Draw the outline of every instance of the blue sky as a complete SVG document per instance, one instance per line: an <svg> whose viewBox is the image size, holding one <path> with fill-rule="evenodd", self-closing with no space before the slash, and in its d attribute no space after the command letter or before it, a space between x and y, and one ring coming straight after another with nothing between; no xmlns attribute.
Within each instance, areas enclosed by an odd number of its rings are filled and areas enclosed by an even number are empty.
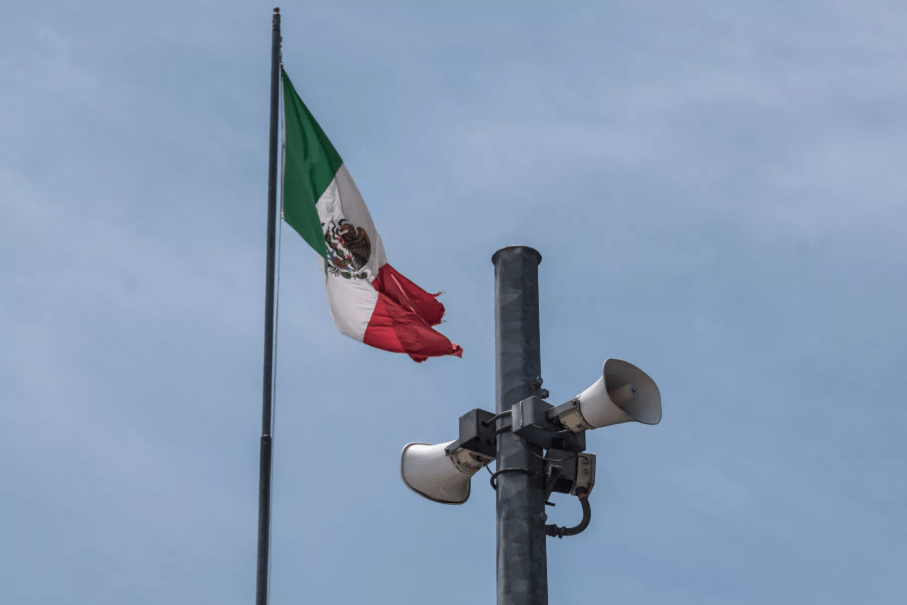
<svg viewBox="0 0 907 605"><path fill-rule="evenodd" d="M907 556L907 407L907 320L907 111L907 4L891 1L694 2L682 3L293 3L283 5L284 61L297 89L342 155L367 202L394 267L430 291L444 290L448 316L441 330L466 349L463 356L419 363L341 337L330 319L315 255L289 228L283 228L274 478L271 603L491 603L495 589L494 498L485 476L477 476L468 504L447 508L416 497L399 479L399 452L406 442L453 440L461 412L494 406L492 252L509 244L528 244L540 250L542 372L554 403L569 399L595 380L606 357L625 358L646 370L661 386L665 419L656 427L622 425L588 434L589 450L599 455L592 524L580 537L548 541L551 602L889 604L904 601L903 566ZM263 301L271 6L261 2L163 2L129 4L85 1L6 4L0 27L0 452L0 601L12 604L251 603L254 597ZM550 518L569 525L580 517L575 501L561 497Z"/></svg>

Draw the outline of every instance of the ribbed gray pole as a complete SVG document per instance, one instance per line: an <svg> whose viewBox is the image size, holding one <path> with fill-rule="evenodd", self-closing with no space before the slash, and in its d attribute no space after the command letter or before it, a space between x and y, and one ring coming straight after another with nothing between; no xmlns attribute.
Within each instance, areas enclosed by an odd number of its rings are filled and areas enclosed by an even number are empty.
<svg viewBox="0 0 907 605"><path fill-rule="evenodd" d="M498 436L496 470L521 469L528 472L507 472L497 476L496 510L497 514L497 605L548 605L546 538L544 524L543 459L531 454L529 447L537 454L542 455L541 448L523 443L518 436L505 432ZM495 268L495 314L496 412L500 413L510 409L516 403L533 395L532 380L541 376L540 353L538 267L542 257L539 252L527 246L510 246L497 251L492 258ZM498 421L499 428L510 421Z"/></svg>

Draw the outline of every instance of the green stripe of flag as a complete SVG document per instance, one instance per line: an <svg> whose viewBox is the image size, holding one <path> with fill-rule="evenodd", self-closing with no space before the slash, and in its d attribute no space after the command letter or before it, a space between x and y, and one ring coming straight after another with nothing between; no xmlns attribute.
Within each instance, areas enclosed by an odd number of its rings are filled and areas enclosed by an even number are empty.
<svg viewBox="0 0 907 605"><path fill-rule="evenodd" d="M330 184L343 161L335 149L296 92L285 71L283 79L285 118L285 162L283 172L283 217L320 255L326 256L325 240L315 204Z"/></svg>

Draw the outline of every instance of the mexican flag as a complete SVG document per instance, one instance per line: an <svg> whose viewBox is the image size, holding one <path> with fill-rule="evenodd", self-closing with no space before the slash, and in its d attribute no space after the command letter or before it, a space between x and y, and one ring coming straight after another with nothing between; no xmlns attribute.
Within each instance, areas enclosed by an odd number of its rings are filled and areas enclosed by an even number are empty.
<svg viewBox="0 0 907 605"><path fill-rule="evenodd" d="M439 294L429 294L395 270L387 261L382 242L360 193L341 158L298 95L284 71L283 76L284 127L285 140L283 166L282 216L324 260L325 279L330 312L339 330L351 338L380 349L407 354L418 363L430 357L448 355L462 356L462 348L432 328L441 322L445 309L436 299Z"/></svg>

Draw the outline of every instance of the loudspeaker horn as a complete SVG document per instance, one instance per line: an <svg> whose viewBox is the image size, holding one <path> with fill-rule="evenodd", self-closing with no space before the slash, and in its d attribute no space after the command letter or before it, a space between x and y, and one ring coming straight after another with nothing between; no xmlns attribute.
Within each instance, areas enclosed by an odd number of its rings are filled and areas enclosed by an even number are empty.
<svg viewBox="0 0 907 605"><path fill-rule="evenodd" d="M472 476L494 458L459 448L448 456L444 451L452 442L434 445L422 443L411 443L406 445L401 452L401 477L406 486L418 494L432 501L445 504L462 504L468 500L470 493L470 481Z"/></svg>
<svg viewBox="0 0 907 605"><path fill-rule="evenodd" d="M634 365L622 360L609 359L603 364L602 377L574 399L570 408L559 415L559 420L574 432L633 421L651 425L658 424L662 417L661 396L656 383L644 372Z"/></svg>

